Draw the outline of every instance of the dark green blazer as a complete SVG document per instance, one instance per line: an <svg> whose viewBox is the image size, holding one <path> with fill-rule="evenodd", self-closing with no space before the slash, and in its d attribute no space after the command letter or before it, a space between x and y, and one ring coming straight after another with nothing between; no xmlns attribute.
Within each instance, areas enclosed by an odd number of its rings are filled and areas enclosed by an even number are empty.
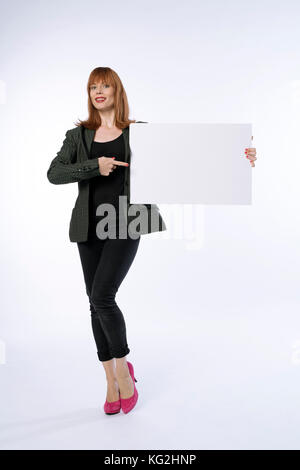
<svg viewBox="0 0 300 470"><path fill-rule="evenodd" d="M61 148L56 157L53 159L47 172L47 177L50 182L54 184L59 184L78 183L78 195L73 208L69 225L69 238L71 242L82 242L88 240L89 216L89 179L100 175L99 170L98 158L89 159L90 150L96 131L80 126L71 129L67 131ZM167 229L166 225L162 217L156 204L129 204L130 196L130 163L131 151L129 143L129 126L122 130L125 144L125 162L129 162L129 167L124 167L125 172L124 193L127 197L127 211L130 206L136 215L126 216L129 224L136 217L140 215L148 218L149 223L141 225L140 235L159 231L163 231Z"/></svg>

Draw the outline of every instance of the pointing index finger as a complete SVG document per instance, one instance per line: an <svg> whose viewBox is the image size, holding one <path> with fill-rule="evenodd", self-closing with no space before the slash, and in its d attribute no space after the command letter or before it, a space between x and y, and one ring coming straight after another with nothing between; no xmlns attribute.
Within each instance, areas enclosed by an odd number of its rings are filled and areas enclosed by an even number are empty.
<svg viewBox="0 0 300 470"><path fill-rule="evenodd" d="M114 160L114 164L121 166L128 166L129 164L125 162L121 161Z"/></svg>

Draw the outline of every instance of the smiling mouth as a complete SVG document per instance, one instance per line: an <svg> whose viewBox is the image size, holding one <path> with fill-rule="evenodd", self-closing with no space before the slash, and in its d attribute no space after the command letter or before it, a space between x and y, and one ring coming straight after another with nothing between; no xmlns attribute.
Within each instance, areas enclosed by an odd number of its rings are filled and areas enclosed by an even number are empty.
<svg viewBox="0 0 300 470"><path fill-rule="evenodd" d="M96 98L95 101L98 102L102 102L106 100L106 98Z"/></svg>

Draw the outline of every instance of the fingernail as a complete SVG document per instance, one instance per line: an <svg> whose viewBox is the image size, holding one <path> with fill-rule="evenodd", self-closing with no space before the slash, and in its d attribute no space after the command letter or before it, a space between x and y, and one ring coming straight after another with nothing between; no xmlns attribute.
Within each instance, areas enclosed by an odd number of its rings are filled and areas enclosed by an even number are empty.
<svg viewBox="0 0 300 470"><path fill-rule="evenodd" d="M112 159L115 159L117 157L112 157Z"/></svg>

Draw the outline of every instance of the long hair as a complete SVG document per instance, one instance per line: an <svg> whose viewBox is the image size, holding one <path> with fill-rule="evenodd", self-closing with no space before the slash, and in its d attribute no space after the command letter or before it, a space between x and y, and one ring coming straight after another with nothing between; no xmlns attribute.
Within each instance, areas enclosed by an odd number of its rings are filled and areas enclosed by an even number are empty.
<svg viewBox="0 0 300 470"><path fill-rule="evenodd" d="M121 129L128 127L130 123L137 121L135 120L129 120L129 109L127 97L124 87L117 73L109 67L96 67L90 74L87 85L88 101L88 119L83 121L79 119L78 121L74 123L77 126L83 126L89 129L96 130L101 124L101 118L97 109L93 105L90 96L90 86L94 83L101 81L113 86L115 93L114 97L115 119L115 126Z"/></svg>

